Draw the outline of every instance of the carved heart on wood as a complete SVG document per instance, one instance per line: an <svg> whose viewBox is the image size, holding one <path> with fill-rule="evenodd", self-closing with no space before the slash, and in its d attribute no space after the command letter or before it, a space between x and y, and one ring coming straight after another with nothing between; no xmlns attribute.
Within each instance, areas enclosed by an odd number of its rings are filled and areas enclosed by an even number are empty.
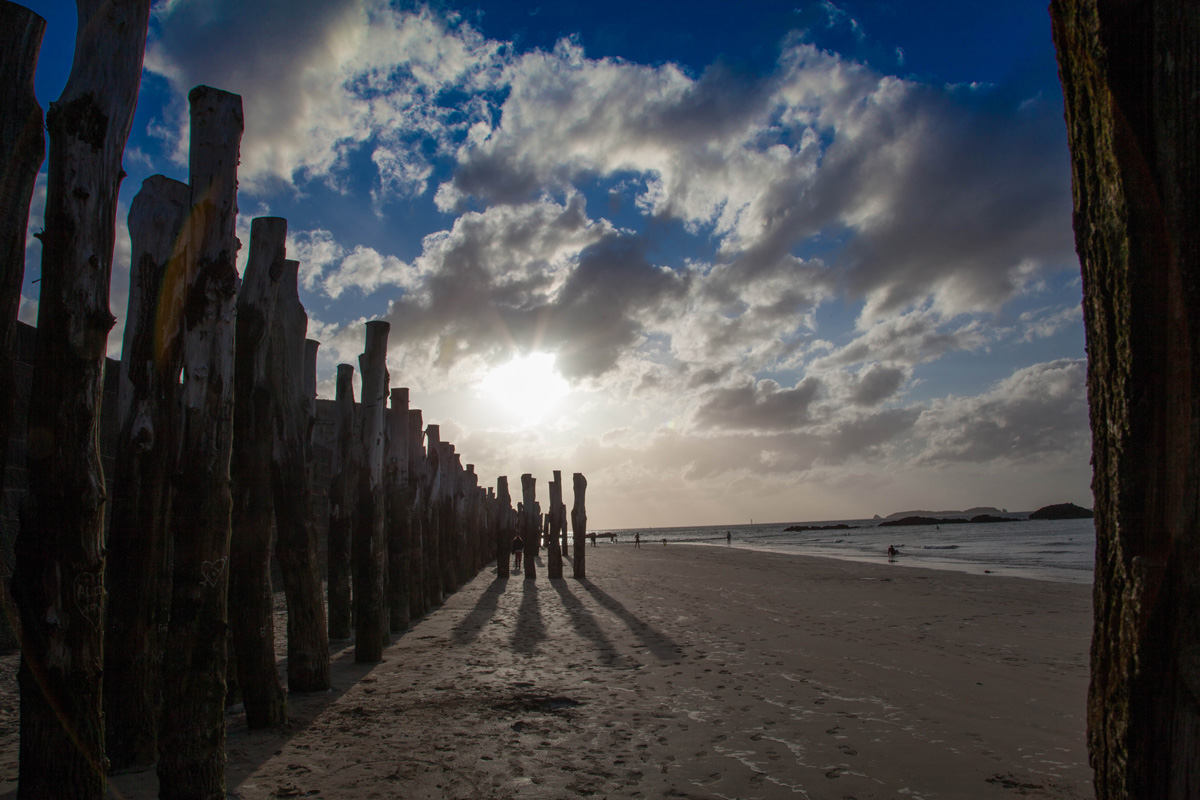
<svg viewBox="0 0 1200 800"><path fill-rule="evenodd" d="M77 608L81 614L92 626L94 630L98 630L102 616L102 610L105 591L103 584L94 573L77 573L74 588L74 597Z"/></svg>
<svg viewBox="0 0 1200 800"><path fill-rule="evenodd" d="M201 566L201 571L204 584L211 587L215 587L224 569L227 559L223 557L215 562L209 561L204 561Z"/></svg>

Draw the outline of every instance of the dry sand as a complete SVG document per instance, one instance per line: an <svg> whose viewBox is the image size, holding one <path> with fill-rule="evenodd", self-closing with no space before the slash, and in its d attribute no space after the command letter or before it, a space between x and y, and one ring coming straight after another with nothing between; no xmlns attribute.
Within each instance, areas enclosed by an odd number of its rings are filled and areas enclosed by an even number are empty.
<svg viewBox="0 0 1200 800"><path fill-rule="evenodd" d="M1085 700L1091 598L1086 586L763 553L722 547L604 544L588 550L590 580L499 580L490 567L386 650L382 665L355 665L345 642L334 647L334 691L289 698L292 720L286 731L248 732L241 713L229 713L228 796L240 798L819 798L1091 798L1085 743ZM112 778L112 797L153 798L158 787L153 770ZM16 776L15 732L0 728L0 797L10 797ZM4 660L8 683L16 660Z"/></svg>

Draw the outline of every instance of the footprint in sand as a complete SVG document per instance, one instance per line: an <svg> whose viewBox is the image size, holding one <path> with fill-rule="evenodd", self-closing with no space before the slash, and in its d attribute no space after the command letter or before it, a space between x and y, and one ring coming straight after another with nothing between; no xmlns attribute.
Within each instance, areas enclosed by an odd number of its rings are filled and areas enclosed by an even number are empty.
<svg viewBox="0 0 1200 800"><path fill-rule="evenodd" d="M857 750L847 745L839 745L838 749L843 753L847 755L857 755Z"/></svg>

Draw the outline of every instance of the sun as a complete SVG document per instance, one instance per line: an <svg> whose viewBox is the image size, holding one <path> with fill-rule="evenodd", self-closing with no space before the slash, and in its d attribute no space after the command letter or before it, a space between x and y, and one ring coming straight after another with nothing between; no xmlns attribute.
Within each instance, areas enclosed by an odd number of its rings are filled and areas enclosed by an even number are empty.
<svg viewBox="0 0 1200 800"><path fill-rule="evenodd" d="M554 356L546 353L532 353L517 358L491 371L478 386L483 394L499 408L527 422L537 422L552 410L569 391L569 385L556 369Z"/></svg>

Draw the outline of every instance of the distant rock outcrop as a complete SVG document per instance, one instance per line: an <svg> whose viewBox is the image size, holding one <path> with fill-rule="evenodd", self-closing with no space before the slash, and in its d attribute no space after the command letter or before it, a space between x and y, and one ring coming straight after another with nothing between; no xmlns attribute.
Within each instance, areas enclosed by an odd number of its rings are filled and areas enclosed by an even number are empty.
<svg viewBox="0 0 1200 800"><path fill-rule="evenodd" d="M857 528L860 526L853 526L842 523L824 526L806 525L799 524L790 526L784 529L785 532L819 531L836 530L848 530Z"/></svg>
<svg viewBox="0 0 1200 800"><path fill-rule="evenodd" d="M1031 513L1028 519L1035 520L1093 519L1094 515L1092 510L1081 507L1071 503L1055 504L1043 507Z"/></svg>
<svg viewBox="0 0 1200 800"><path fill-rule="evenodd" d="M992 514L978 514L970 519L970 523L989 523L1012 522L1022 521L1016 518L991 515Z"/></svg>
<svg viewBox="0 0 1200 800"><path fill-rule="evenodd" d="M929 517L958 516L965 517L974 515L1006 513L1003 509L992 507L973 507L965 510L942 510L938 511L920 510L914 510L890 513L886 518L890 520L894 519L912 517Z"/></svg>
<svg viewBox="0 0 1200 800"><path fill-rule="evenodd" d="M908 516L898 519L888 519L880 523L878 527L901 526L937 525L946 524L968 524L970 521L964 518L948 517Z"/></svg>

